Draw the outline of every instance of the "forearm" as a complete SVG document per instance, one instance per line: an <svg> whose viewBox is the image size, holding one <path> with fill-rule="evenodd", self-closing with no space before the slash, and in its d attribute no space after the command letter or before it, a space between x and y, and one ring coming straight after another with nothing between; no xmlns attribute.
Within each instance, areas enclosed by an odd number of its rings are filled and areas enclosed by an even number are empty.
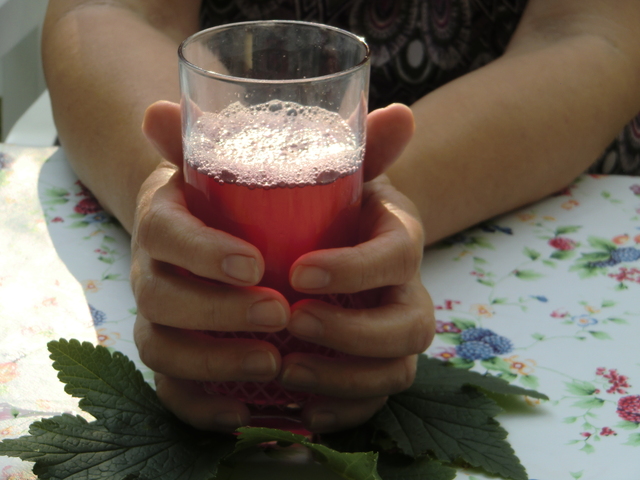
<svg viewBox="0 0 640 480"><path fill-rule="evenodd" d="M525 24L515 37L505 55L488 65L444 86L423 98L412 107L416 118L416 136L389 174L394 184L418 205L425 226L427 244L494 216L537 200L563 187L591 164L626 123L640 110L639 59L620 51L601 35L572 32L551 39Z"/></svg>
<svg viewBox="0 0 640 480"><path fill-rule="evenodd" d="M66 154L79 177L92 191L104 207L115 215L129 231L132 227L136 196L143 181L157 165L160 158L143 137L140 127L145 109L152 103L161 99L179 101L179 93L176 52L179 41L197 28L197 21L187 21L172 25L154 25L145 16L146 12L136 11L119 1L106 5L95 5L91 2L78 2L55 0L50 3L43 35L43 57L48 86L50 90L57 129Z"/></svg>

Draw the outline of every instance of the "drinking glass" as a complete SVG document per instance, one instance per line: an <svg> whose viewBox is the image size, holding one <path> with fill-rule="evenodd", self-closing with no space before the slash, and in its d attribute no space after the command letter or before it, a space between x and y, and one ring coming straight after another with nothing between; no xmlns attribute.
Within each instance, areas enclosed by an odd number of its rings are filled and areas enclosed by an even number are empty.
<svg viewBox="0 0 640 480"><path fill-rule="evenodd" d="M295 260L309 251L356 245L358 218L361 203L362 177L369 78L369 49L362 39L348 32L325 25L293 21L259 21L230 24L201 31L183 42L179 50L184 160L185 194L189 210L207 225L248 241L260 250L265 260L265 273L259 285L278 290L291 304L305 298L319 298L349 306L349 298L305 295L292 289L289 282L290 269ZM275 382L208 382L204 388L211 393L232 396L248 404L254 413L254 418L285 415L299 409L309 394L287 391ZM209 332L220 338L256 338L274 343L283 356L292 352L308 352L335 357L335 351L291 337L285 330L277 333Z"/></svg>

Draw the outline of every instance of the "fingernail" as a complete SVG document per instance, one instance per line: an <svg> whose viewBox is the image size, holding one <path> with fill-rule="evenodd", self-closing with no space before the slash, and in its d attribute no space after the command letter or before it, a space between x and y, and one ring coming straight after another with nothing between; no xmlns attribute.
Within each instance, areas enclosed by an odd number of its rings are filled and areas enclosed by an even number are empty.
<svg viewBox="0 0 640 480"><path fill-rule="evenodd" d="M291 283L294 288L309 289L317 289L325 287L330 284L331 278L329 272L321 268L310 266L298 266L294 271L292 276Z"/></svg>
<svg viewBox="0 0 640 480"><path fill-rule="evenodd" d="M323 326L319 319L305 311L296 311L292 316L288 329L292 333L301 337L316 338L323 336Z"/></svg>
<svg viewBox="0 0 640 480"><path fill-rule="evenodd" d="M243 360L242 367L245 374L250 375L275 375L277 366L275 359L271 353L267 351L257 350L247 353Z"/></svg>
<svg viewBox="0 0 640 480"><path fill-rule="evenodd" d="M332 428L337 424L337 417L334 413L330 412L316 412L312 415L309 426L311 430L316 431L320 431Z"/></svg>
<svg viewBox="0 0 640 480"><path fill-rule="evenodd" d="M236 412L225 412L216 414L214 418L214 422L219 426L229 428L236 428L242 426L244 423L240 414Z"/></svg>
<svg viewBox="0 0 640 480"><path fill-rule="evenodd" d="M257 283L259 280L259 272L256 260L252 257L234 254L235 255L228 255L222 262L222 270L229 276L240 281L250 283Z"/></svg>
<svg viewBox="0 0 640 480"><path fill-rule="evenodd" d="M265 300L257 302L250 306L247 312L247 321L252 324L256 325L272 327L282 327L286 325L287 319L285 310L281 303L275 300Z"/></svg>
<svg viewBox="0 0 640 480"><path fill-rule="evenodd" d="M291 386L306 388L312 388L317 384L318 380L316 374L309 369L301 365L293 364L288 367L285 371L282 378L282 383Z"/></svg>

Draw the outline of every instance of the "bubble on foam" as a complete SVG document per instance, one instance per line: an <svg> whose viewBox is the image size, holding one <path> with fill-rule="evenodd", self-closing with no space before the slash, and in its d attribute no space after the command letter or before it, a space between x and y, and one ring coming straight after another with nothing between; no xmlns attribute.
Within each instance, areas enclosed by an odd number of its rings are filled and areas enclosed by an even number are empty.
<svg viewBox="0 0 640 480"><path fill-rule="evenodd" d="M235 183L249 186L266 188L330 183L342 176L355 172L361 166L364 150L357 143L356 137L347 123L337 114L318 107L309 107L290 102L276 100L248 108L236 102L217 114L204 113L194 126L187 142L187 161L195 169L223 183Z"/></svg>

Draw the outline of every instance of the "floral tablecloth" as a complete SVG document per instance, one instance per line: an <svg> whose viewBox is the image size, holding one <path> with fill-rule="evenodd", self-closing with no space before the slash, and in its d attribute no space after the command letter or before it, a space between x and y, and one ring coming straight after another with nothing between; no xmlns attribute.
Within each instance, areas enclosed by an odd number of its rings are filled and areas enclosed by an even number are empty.
<svg viewBox="0 0 640 480"><path fill-rule="evenodd" d="M534 480L640 480L640 310L640 178L615 176L583 176L572 186L550 198L452 237L426 253L421 275L436 304L437 336L428 353L463 368L487 371L515 383L545 392L551 399L546 403L527 398L507 402L499 419L510 433L509 440ZM0 439L24 435L33 420L66 412L80 413L76 401L65 394L49 361L46 342L63 337L90 341L121 351L137 362L144 375L151 381L150 371L140 364L132 337L135 303L128 284L130 253L128 234L99 205L72 173L61 150L0 145L0 356ZM0 480L32 479L30 464L0 456ZM460 469L457 479L476 480L487 478L475 471Z"/></svg>

